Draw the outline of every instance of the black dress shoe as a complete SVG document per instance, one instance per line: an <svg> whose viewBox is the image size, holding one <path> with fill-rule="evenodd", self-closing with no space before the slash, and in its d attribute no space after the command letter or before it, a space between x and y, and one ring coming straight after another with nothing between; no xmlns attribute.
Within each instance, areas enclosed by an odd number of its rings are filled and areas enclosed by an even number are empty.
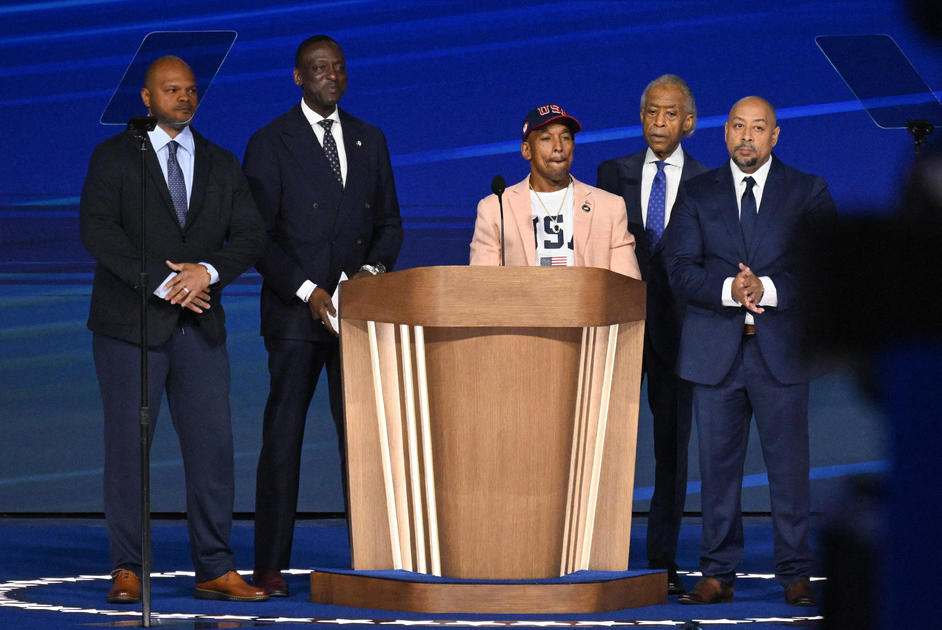
<svg viewBox="0 0 942 630"><path fill-rule="evenodd" d="M679 595L685 593L686 591L685 585L678 574L677 567L676 566L668 568L668 579L667 583L669 595Z"/></svg>
<svg viewBox="0 0 942 630"><path fill-rule="evenodd" d="M274 569L255 569L253 573L253 584L258 587L264 589L267 595L271 597L289 597L289 588L286 581L278 570Z"/></svg>
<svg viewBox="0 0 942 630"><path fill-rule="evenodd" d="M716 578L704 576L700 578L694 587L689 591L683 594L678 597L678 603L683 604L702 604L725 603L732 602L734 591L733 586L725 584Z"/></svg>
<svg viewBox="0 0 942 630"><path fill-rule="evenodd" d="M816 600L809 579L805 578L801 578L786 585L784 589L785 600L787 604L794 606L816 606Z"/></svg>

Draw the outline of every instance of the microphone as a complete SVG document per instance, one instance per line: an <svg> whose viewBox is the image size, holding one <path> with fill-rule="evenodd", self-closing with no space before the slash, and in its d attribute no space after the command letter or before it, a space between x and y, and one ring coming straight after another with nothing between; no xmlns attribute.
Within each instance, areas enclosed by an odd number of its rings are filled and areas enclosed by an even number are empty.
<svg viewBox="0 0 942 630"><path fill-rule="evenodd" d="M492 181L491 190L498 198L500 213L500 248L501 252L500 265L505 266L504 253L504 216L502 204L502 195L506 188L506 184L505 179L500 175L496 175Z"/></svg>

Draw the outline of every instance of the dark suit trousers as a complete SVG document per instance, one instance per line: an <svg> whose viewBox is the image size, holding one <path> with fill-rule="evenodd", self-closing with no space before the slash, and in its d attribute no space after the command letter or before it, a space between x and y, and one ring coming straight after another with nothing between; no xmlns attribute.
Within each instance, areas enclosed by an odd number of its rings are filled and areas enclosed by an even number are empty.
<svg viewBox="0 0 942 630"><path fill-rule="evenodd" d="M179 440L185 473L187 514L191 553L197 582L212 580L235 568L235 558L229 546L234 496L233 444L229 402L229 362L225 344L210 346L198 327L189 324L177 328L167 342L148 352L148 385L152 436L158 417L162 395L166 391L172 421ZM93 353L103 402L105 450L104 490L105 514L109 530L112 567L129 569L141 575L140 404L140 346L96 333L93 337Z"/></svg>
<svg viewBox="0 0 942 630"><path fill-rule="evenodd" d="M257 470L255 530L255 568L280 570L289 568L298 498L302 445L307 413L322 369L326 367L331 411L338 435L342 468L344 459L341 371L338 342L315 342L265 337L265 345L269 355L270 391L264 414L262 447Z"/></svg>
<svg viewBox="0 0 942 630"><path fill-rule="evenodd" d="M647 377L648 402L653 416L653 431L655 466L654 492L650 504L647 531L647 558L651 568L667 569L674 564L687 490L688 450L692 419L691 385L676 375L673 364L666 362L655 352L646 338L644 360Z"/></svg>
<svg viewBox="0 0 942 630"><path fill-rule="evenodd" d="M703 516L700 567L703 574L731 584L742 557L744 543L741 504L742 479L751 418L754 413L769 480L774 537L774 561L776 578L784 585L800 577L810 576L814 564L808 540L810 505L808 419L809 384L783 385L773 377L766 366L755 336L743 337L738 355L728 375L716 386L693 384L694 412L698 422Z"/></svg>

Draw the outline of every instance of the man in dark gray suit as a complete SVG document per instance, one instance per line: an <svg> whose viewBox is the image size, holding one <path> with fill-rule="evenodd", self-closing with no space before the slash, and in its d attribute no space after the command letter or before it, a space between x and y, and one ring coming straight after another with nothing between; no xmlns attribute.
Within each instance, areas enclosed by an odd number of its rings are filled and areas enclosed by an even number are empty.
<svg viewBox="0 0 942 630"><path fill-rule="evenodd" d="M597 186L624 198L627 209L629 230L636 238L636 252L643 279L647 284L647 311L644 357L649 405L653 416L655 463L655 486L650 508L647 532L647 553L649 568L668 570L668 593L684 593L685 587L677 572L675 557L686 494L687 472L687 451L691 427L690 385L674 374L683 308L673 298L667 278L661 236L670 218L670 212L681 182L708 170L680 147L681 140L692 134L696 125L696 107L691 91L683 78L668 74L651 81L642 94L640 114L647 150L604 162L598 167Z"/></svg>
<svg viewBox="0 0 942 630"><path fill-rule="evenodd" d="M165 390L184 461L189 535L197 585L196 598L247 601L267 599L265 592L247 585L235 570L235 558L229 546L234 492L233 444L229 403L229 370L221 290L253 264L265 248L264 226L235 156L202 137L188 125L197 107L197 88L191 68L178 57L163 57L150 64L141 94L144 104L159 123L148 135L146 154L146 249L148 268L148 386L153 431ZM97 261L88 326L93 332L93 351L103 404L105 444L104 504L109 530L113 584L108 596L109 603L132 603L140 600L141 548L140 443L140 276L141 201L140 141L128 130L101 143L93 153L81 197L80 225L83 244Z"/></svg>
<svg viewBox="0 0 942 630"><path fill-rule="evenodd" d="M269 243L265 254L256 265L264 280L261 297L261 327L269 357L270 391L264 415L263 442L257 472L254 582L273 596L288 596L288 586L280 571L289 567L298 494L302 440L307 412L322 368L326 366L331 412L339 437L342 463L344 447L339 341L327 315L335 313L330 299L343 271L349 276L382 273L394 265L403 239L399 209L385 137L380 130L348 114L337 106L348 86L344 55L338 43L326 35L316 35L300 43L295 56L294 81L302 90L302 101L251 136L242 165L268 229Z"/></svg>

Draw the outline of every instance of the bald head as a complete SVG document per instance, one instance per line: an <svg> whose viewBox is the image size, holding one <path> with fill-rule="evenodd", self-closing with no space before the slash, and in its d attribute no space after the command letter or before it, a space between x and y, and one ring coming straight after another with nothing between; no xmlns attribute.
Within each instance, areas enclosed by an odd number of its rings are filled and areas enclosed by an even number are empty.
<svg viewBox="0 0 942 630"><path fill-rule="evenodd" d="M769 101L762 97L753 95L754 96L747 96L742 98L733 105L730 116L739 107L744 105L748 107L757 107L766 109L770 119L770 123L773 128L777 123L777 115L773 106Z"/></svg>
<svg viewBox="0 0 942 630"><path fill-rule="evenodd" d="M164 56L151 63L145 75L145 84L141 91L141 97L150 114L158 119L158 125L172 137L176 136L189 122L195 112L198 101L196 82L191 68L181 59L175 56Z"/></svg>
<svg viewBox="0 0 942 630"><path fill-rule="evenodd" d="M770 158L773 147L777 144L779 129L774 108L766 99L756 96L748 96L737 101L732 108L725 126L725 139L731 159L744 173L753 173L764 165Z"/></svg>

